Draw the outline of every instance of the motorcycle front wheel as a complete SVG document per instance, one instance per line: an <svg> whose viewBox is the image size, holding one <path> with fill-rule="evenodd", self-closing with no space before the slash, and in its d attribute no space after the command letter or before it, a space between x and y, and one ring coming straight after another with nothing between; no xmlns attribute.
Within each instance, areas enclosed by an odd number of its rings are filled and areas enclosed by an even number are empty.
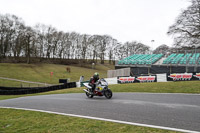
<svg viewBox="0 0 200 133"><path fill-rule="evenodd" d="M104 94L107 99L110 99L112 96L112 91L108 89L108 90L105 91Z"/></svg>

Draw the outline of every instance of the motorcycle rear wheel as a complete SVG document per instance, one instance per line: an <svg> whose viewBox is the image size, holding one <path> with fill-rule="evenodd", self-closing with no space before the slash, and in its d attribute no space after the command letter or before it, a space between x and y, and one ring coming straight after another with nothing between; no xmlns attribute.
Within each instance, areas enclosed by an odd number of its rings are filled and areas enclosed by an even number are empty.
<svg viewBox="0 0 200 133"><path fill-rule="evenodd" d="M108 89L108 90L105 91L104 94L107 99L113 98L112 97L112 91Z"/></svg>
<svg viewBox="0 0 200 133"><path fill-rule="evenodd" d="M93 98L93 95L92 95L87 92L86 91L86 96L89 98Z"/></svg>

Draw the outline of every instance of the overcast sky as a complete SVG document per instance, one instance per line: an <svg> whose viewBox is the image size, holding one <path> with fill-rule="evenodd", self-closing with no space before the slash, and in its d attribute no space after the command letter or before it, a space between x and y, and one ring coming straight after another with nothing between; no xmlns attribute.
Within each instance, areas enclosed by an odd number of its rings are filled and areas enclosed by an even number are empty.
<svg viewBox="0 0 200 133"><path fill-rule="evenodd" d="M168 27L174 23L176 17L180 14L181 10L186 8L189 4L189 0L0 0L0 13L3 14L10 13L22 18L27 26L33 26L38 23L46 24L47 25L51 25L59 30L67 32L74 31L84 34L85 33L93 35L98 34L102 35L105 34L110 35L117 40L122 43L129 41L138 41L144 44L149 45L153 49L162 44L166 44L171 47L173 42L173 38L167 35ZM156 40L152 44L151 40Z"/></svg>

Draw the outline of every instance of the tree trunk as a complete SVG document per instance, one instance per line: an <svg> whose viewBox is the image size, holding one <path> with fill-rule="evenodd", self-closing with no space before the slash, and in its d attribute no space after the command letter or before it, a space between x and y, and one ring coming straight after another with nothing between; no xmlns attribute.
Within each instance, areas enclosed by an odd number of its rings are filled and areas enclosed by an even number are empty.
<svg viewBox="0 0 200 133"><path fill-rule="evenodd" d="M30 37L29 35L27 42L27 64L30 64Z"/></svg>
<svg viewBox="0 0 200 133"><path fill-rule="evenodd" d="M104 64L104 53L102 53L101 56L101 64Z"/></svg>

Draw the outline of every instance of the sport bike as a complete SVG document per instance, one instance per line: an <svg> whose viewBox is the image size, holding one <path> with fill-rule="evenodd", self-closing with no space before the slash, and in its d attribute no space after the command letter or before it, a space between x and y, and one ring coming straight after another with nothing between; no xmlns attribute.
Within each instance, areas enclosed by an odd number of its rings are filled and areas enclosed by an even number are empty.
<svg viewBox="0 0 200 133"><path fill-rule="evenodd" d="M112 91L108 88L108 84L105 79L101 78L103 79L99 79L96 84L96 87L92 93L92 87L87 83L83 83L83 85L88 89L83 89L85 92L87 97L89 98L93 98L93 96L104 96L108 99L110 99L112 96Z"/></svg>

